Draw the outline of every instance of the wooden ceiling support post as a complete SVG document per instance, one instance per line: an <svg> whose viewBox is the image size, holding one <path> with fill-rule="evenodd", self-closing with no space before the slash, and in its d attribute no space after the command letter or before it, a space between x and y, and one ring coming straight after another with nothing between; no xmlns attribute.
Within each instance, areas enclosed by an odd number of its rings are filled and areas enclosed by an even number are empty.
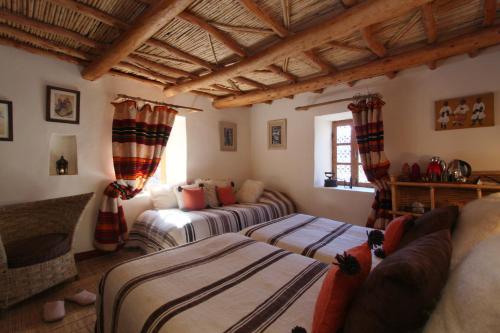
<svg viewBox="0 0 500 333"><path fill-rule="evenodd" d="M379 57L382 58L387 54L387 50L383 44L381 43L375 38L373 30L374 30L373 26L369 26L362 29L361 30L361 35L367 46L371 51Z"/></svg>
<svg viewBox="0 0 500 333"><path fill-rule="evenodd" d="M373 61L373 62L348 69L342 70L334 74L308 79L298 83L284 86L276 87L263 91L246 93L239 96L230 97L219 99L213 103L214 107L219 108L227 108L253 104L268 100L276 99L305 92L324 88L330 85L335 85L373 77L396 71L431 63L438 60L470 52L474 50L489 47L495 45L500 44L500 26L495 26L490 28L486 28L480 31L460 36L447 41L396 55Z"/></svg>
<svg viewBox="0 0 500 333"><path fill-rule="evenodd" d="M83 70L82 75L86 80L95 80L107 72L114 66L129 55L176 16L187 8L194 0L159 0L153 5L149 7L137 18L132 26L128 29L98 58Z"/></svg>
<svg viewBox="0 0 500 333"><path fill-rule="evenodd" d="M433 12L432 4L428 3L429 4L424 4L421 8L422 18L427 37L427 40L429 44L430 44L434 43L437 39L437 26L435 18Z"/></svg>
<svg viewBox="0 0 500 333"><path fill-rule="evenodd" d="M360 4L335 17L283 39L268 48L233 65L203 76L198 79L187 82L165 89L165 94L170 97L180 93L198 89L219 82L225 82L230 78L243 75L268 66L284 59L325 44L334 39L341 38L363 28L399 16L432 0L371 0Z"/></svg>
<svg viewBox="0 0 500 333"><path fill-rule="evenodd" d="M496 16L497 4L496 0L484 0L484 17L483 26L490 26L494 24L495 22Z"/></svg>

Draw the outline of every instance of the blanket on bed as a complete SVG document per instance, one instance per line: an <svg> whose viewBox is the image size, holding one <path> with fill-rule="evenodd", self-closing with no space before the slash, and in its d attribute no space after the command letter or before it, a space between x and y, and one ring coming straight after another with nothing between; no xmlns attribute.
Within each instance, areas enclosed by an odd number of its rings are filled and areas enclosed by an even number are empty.
<svg viewBox="0 0 500 333"><path fill-rule="evenodd" d="M263 242L327 263L332 263L336 255L367 241L367 233L374 229L344 223L329 219L303 214L295 214L243 229L240 233L255 240ZM372 269L382 260L372 254Z"/></svg>
<svg viewBox="0 0 500 333"><path fill-rule="evenodd" d="M311 330L315 302L329 265L248 238L238 234L231 233L202 240L197 242L158 252L120 264L106 273L100 283L97 310L96 333L150 333L154 332L171 333L206 333L237 332L241 333L264 332L289 333L296 325Z"/></svg>
<svg viewBox="0 0 500 333"><path fill-rule="evenodd" d="M293 201L281 192L265 190L258 203L252 204L237 204L213 209L185 212L178 209L148 210L140 215L132 227L126 247L138 247L148 253L196 241L208 237L230 232L237 232L244 228L294 213L295 207Z"/></svg>

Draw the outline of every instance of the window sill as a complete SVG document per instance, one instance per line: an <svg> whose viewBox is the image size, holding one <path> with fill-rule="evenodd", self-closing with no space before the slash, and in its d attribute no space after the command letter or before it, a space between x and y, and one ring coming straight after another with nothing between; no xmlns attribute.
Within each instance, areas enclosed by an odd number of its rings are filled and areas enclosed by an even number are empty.
<svg viewBox="0 0 500 333"><path fill-rule="evenodd" d="M364 187L356 187L348 188L350 187L345 187L342 185L341 185L337 187L329 187L319 186L315 186L316 189L322 189L330 191L347 191L352 192L371 193L375 193L375 189L374 188Z"/></svg>

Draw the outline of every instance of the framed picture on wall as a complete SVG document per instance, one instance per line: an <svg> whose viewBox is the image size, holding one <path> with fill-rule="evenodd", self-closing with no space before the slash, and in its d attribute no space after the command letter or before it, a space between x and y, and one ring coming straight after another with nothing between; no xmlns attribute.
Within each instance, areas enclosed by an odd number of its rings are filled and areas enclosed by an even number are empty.
<svg viewBox="0 0 500 333"><path fill-rule="evenodd" d="M80 116L80 92L78 91L55 87L51 86L47 86L46 99L46 120L52 122L58 122L75 124L79 124Z"/></svg>
<svg viewBox="0 0 500 333"><path fill-rule="evenodd" d="M237 125L236 123L220 121L222 122L219 122L220 148L221 151L237 151Z"/></svg>
<svg viewBox="0 0 500 333"><path fill-rule="evenodd" d="M278 119L276 120L272 120L268 122L268 149L286 149L287 139L287 123L286 119Z"/></svg>
<svg viewBox="0 0 500 333"><path fill-rule="evenodd" d="M4 100L0 100L0 141L13 141L13 111L12 102Z"/></svg>
<svg viewBox="0 0 500 333"><path fill-rule="evenodd" d="M458 129L494 126L494 93L484 93L486 94L481 94L440 100L435 102L435 120L436 118L435 128L437 131Z"/></svg>

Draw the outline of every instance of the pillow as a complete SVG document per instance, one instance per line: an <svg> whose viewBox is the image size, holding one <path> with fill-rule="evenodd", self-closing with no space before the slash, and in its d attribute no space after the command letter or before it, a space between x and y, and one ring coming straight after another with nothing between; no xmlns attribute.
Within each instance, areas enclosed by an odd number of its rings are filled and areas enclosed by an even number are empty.
<svg viewBox="0 0 500 333"><path fill-rule="evenodd" d="M447 279L451 255L451 238L449 230L442 230L420 238L389 256L373 269L368 278L353 302L347 317L343 333L397 333L406 332L418 329L424 325L430 312L434 306Z"/></svg>
<svg viewBox="0 0 500 333"><path fill-rule="evenodd" d="M208 206L212 208L216 208L220 206L219 199L218 201L216 190L216 185L211 180L207 180L197 179L195 183L202 186L205 197L205 201L207 205Z"/></svg>
<svg viewBox="0 0 500 333"><path fill-rule="evenodd" d="M366 279L370 271L372 261L371 250L367 243L353 248L341 255L336 256L338 263L333 265L328 272L324 280L315 305L312 333L333 333L338 331L343 325L347 314L348 308L355 294Z"/></svg>
<svg viewBox="0 0 500 333"><path fill-rule="evenodd" d="M205 196L202 188L184 188L182 191L183 202L184 204L183 210L189 210L187 211L196 210L201 210L206 208Z"/></svg>
<svg viewBox="0 0 500 333"><path fill-rule="evenodd" d="M232 205L236 203L236 198L234 194L232 186L227 186L225 187L216 187L216 188L218 199L223 206L230 205Z"/></svg>
<svg viewBox="0 0 500 333"><path fill-rule="evenodd" d="M153 205L155 209L169 209L178 207L177 199L174 192L172 186L163 185L161 186L154 186L150 188L150 192Z"/></svg>
<svg viewBox="0 0 500 333"><path fill-rule="evenodd" d="M424 333L455 333L498 332L500 325L500 301L498 297L500 293L500 243L500 236L497 235L478 244L452 272L438 304L425 328Z"/></svg>
<svg viewBox="0 0 500 333"><path fill-rule="evenodd" d="M178 206L181 210L185 208L184 205L183 197L182 192L183 189L188 189L199 188L199 185L197 184L190 184L192 185L187 185L179 186L173 189L174 193L176 197Z"/></svg>
<svg viewBox="0 0 500 333"><path fill-rule="evenodd" d="M484 239L500 234L500 193L496 193L468 203L462 209L456 229L454 232L452 241L454 250L451 263L452 269L469 253L472 248Z"/></svg>
<svg viewBox="0 0 500 333"><path fill-rule="evenodd" d="M243 184L239 190L236 195L238 202L243 203L256 203L263 192L264 188L264 183L260 181L250 180L246 180Z"/></svg>
<svg viewBox="0 0 500 333"><path fill-rule="evenodd" d="M427 235L443 229L452 230L458 218L459 210L457 206L451 206L447 207L434 209L417 218L409 229L404 235L399 244L398 249L406 246L413 241L425 235Z"/></svg>
<svg viewBox="0 0 500 333"><path fill-rule="evenodd" d="M385 257L391 254L396 251L405 231L407 228L407 223L413 220L413 217L410 215L404 215L406 216L401 216L391 221L385 231L384 235L384 239L382 248L376 250L375 253L378 257Z"/></svg>

